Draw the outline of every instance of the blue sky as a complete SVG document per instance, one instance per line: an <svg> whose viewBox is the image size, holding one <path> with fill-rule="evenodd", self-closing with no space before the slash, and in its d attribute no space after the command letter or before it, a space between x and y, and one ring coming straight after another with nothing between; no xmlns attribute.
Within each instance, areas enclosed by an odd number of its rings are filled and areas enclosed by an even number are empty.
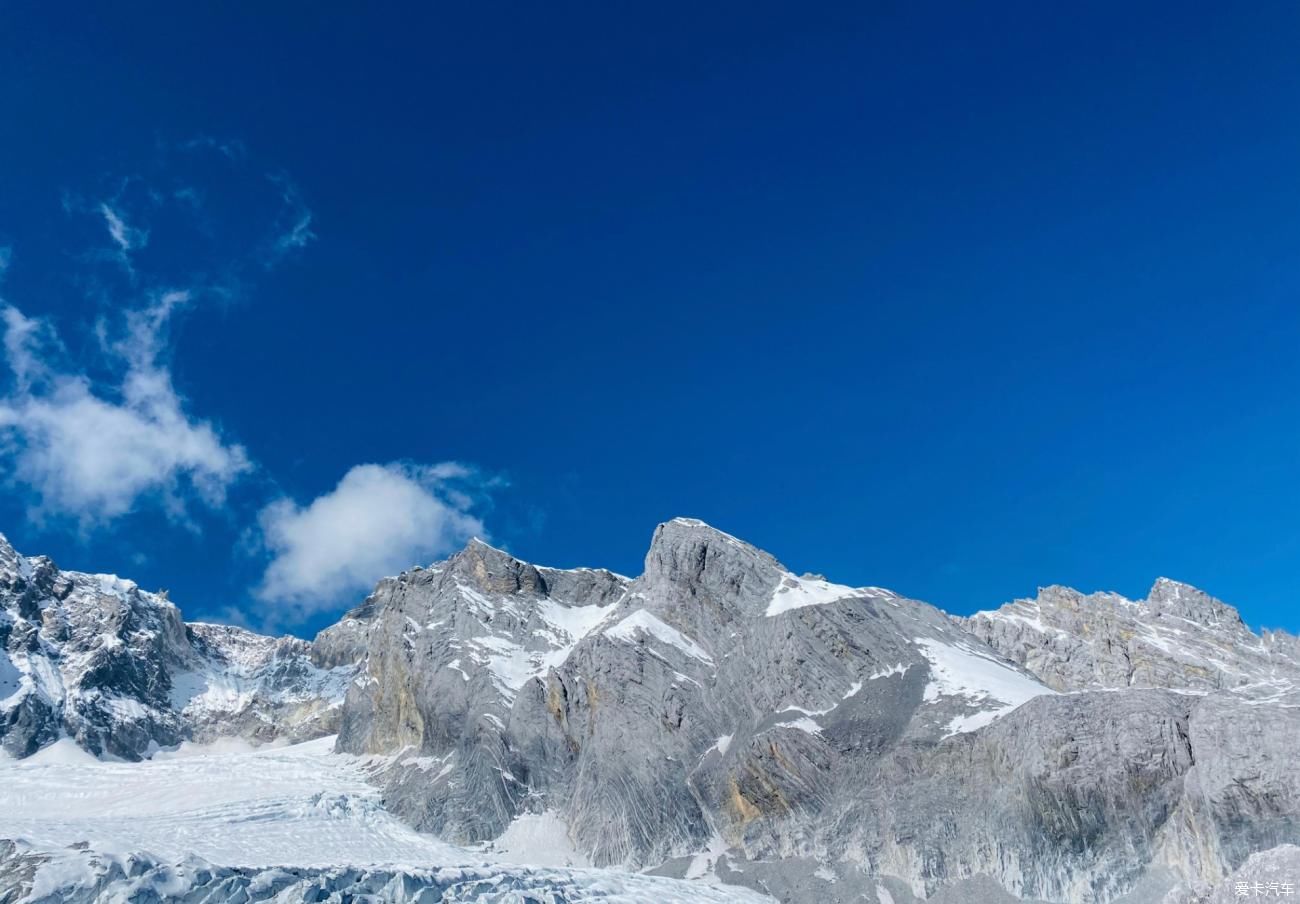
<svg viewBox="0 0 1300 904"><path fill-rule="evenodd" d="M379 575L442 555L476 531L532 561L637 572L655 523L678 514L697 516L772 551L790 566L852 584L881 584L961 613L996 605L1052 582L1141 596L1158 574L1185 580L1239 605L1250 623L1298 628L1300 302L1300 9L1283 3L1049 6L876 4L412 5L88 4L76 11L25 3L0 8L0 245L9 249L0 294L8 305L1 528L21 550L167 588L187 613L309 633L361 598Z"/></svg>

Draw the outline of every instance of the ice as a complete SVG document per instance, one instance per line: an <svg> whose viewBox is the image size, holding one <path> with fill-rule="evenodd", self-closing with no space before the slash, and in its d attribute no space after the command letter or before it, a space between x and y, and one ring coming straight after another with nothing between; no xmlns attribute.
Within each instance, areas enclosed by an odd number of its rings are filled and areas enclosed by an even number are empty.
<svg viewBox="0 0 1300 904"><path fill-rule="evenodd" d="M361 865L400 862L464 863L464 855L451 846L409 828L381 809L378 790L366 783L361 764L354 758L332 754L333 737L293 746L237 751L187 749L139 763L100 762L66 738L26 759L0 763L0 813L4 813L4 835L22 837L43 848L62 847L80 840L94 840L97 849L122 852L143 850L171 860L191 853L226 866L259 866L288 863L300 866Z"/></svg>
<svg viewBox="0 0 1300 904"><path fill-rule="evenodd" d="M71 900L107 904L167 901L205 902L230 901L300 902L315 901L361 901L374 902L455 901L464 904L503 904L509 902L549 902L575 904L751 904L773 901L747 889L719 886L711 875L694 882L601 870L483 864L475 866L305 869L297 866L234 870L193 857L171 864L145 854L120 855L91 850L69 849L42 854L23 901ZM15 852L24 857L31 848L19 843Z"/></svg>
<svg viewBox="0 0 1300 904"><path fill-rule="evenodd" d="M356 870L390 869L412 877L410 883L476 888L533 889L534 896L554 887L569 902L596 900L634 904L675 901L756 902L764 899L747 891L603 870L557 868L586 862L570 843L564 822L552 812L518 817L496 843L478 850L462 849L410 828L383 809L379 791L365 780L371 760L333 753L334 737L301 744L250 749L241 741L185 746L140 763L101 762L65 738L23 761L0 757L0 836L18 840L22 850L48 851L51 858L37 873L35 890L61 898L60 890L103 876L106 863L134 863L105 900L166 899L187 890L211 870L194 868L197 858L219 866L269 870L254 877L251 882L278 881L285 870L328 869L325 879L303 878L305 890L356 881ZM90 851L68 850L78 843L89 843ZM474 895L455 900L488 900Z"/></svg>

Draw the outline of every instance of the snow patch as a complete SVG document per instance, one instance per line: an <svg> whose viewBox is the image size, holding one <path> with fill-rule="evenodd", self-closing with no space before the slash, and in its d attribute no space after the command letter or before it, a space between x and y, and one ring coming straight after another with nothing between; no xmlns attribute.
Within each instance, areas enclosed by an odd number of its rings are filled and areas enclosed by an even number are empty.
<svg viewBox="0 0 1300 904"><path fill-rule="evenodd" d="M711 884L719 884L716 874L716 869L719 858L727 852L729 846L723 838L715 831L706 849L694 855L684 874L685 879L705 882Z"/></svg>
<svg viewBox="0 0 1300 904"><path fill-rule="evenodd" d="M603 635L626 642L635 642L639 634L647 634L664 643L669 645L710 666L715 665L712 657L693 640L665 623L642 608L631 614L615 625L605 630Z"/></svg>
<svg viewBox="0 0 1300 904"><path fill-rule="evenodd" d="M817 710L812 710L802 707L793 705L785 708L779 713L798 712L811 717L824 716L829 714L838 708L840 704L854 696L861 691L863 684L859 681L854 681L840 700L823 709Z"/></svg>
<svg viewBox="0 0 1300 904"><path fill-rule="evenodd" d="M765 614L770 617L801 608L832 603L846 598L863 596L863 591L842 585L834 584L822 579L802 578L786 572L774 591Z"/></svg>
<svg viewBox="0 0 1300 904"><path fill-rule="evenodd" d="M585 867L591 865L585 855L574 846L570 839L567 824L556 812L550 810L536 814L521 814L510 823L504 833L486 847L485 852L499 862L546 867L565 866Z"/></svg>
<svg viewBox="0 0 1300 904"><path fill-rule="evenodd" d="M12 704L17 702L22 686L22 674L14 664L6 651L0 648L0 712L10 708Z"/></svg>
<svg viewBox="0 0 1300 904"><path fill-rule="evenodd" d="M604 606L593 605L585 606L570 606L548 599L538 604L538 615L551 627L563 633L570 643L575 643L588 634L616 608L617 602Z"/></svg>
<svg viewBox="0 0 1300 904"><path fill-rule="evenodd" d="M122 578L115 574L95 574L88 576L97 582L99 591L104 594L121 597L132 591L137 589L138 585L133 581Z"/></svg>
<svg viewBox="0 0 1300 904"><path fill-rule="evenodd" d="M34 766L55 766L89 764L99 764L100 762L95 756L80 746L71 737L62 737L18 763ZM6 809L0 806L0 810Z"/></svg>
<svg viewBox="0 0 1300 904"><path fill-rule="evenodd" d="M998 660L959 644L951 644L929 638L916 638L915 642L930 664L932 676L924 695L926 701L933 702L944 696L959 696L982 708L979 712L954 718L947 726L949 734L969 732L988 724L1037 696L1056 693L1051 689Z"/></svg>

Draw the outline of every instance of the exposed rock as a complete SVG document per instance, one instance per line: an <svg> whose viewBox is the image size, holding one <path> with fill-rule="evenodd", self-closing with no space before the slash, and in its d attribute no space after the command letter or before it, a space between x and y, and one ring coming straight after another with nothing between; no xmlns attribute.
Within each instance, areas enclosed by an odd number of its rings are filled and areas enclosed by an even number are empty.
<svg viewBox="0 0 1300 904"><path fill-rule="evenodd" d="M506 828L528 792L527 778L510 772L506 725L516 694L531 680L564 660L577 641L605 616L625 593L628 580L605 570L537 568L477 540L443 564L412 570L381 582L364 604L343 621L351 637L362 639L362 672L349 690L338 743L341 751L356 753L408 753L392 762L380 777L389 789L389 806L418 827L431 829L462 843L494 838ZM333 650L338 641L332 628L316 641Z"/></svg>
<svg viewBox="0 0 1300 904"><path fill-rule="evenodd" d="M1086 594L1056 585L1039 590L1037 598L1017 600L997 610L955 620L1008 658L1023 664L1056 690L1138 687L1158 687L1204 691L1233 688L1266 696L1300 686L1300 640L1282 632L1251 633L1234 608L1190 586L1163 578L1157 580L1146 599L1135 602L1113 593Z"/></svg>

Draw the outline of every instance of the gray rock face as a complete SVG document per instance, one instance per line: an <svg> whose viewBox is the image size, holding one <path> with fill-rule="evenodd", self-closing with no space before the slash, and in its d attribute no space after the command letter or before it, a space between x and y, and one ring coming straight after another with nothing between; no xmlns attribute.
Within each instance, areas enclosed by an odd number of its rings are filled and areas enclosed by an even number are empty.
<svg viewBox="0 0 1300 904"><path fill-rule="evenodd" d="M1297 728L1284 676L1295 668L1294 646L1285 635L1254 636L1230 607L1186 586L1161 581L1144 604L1050 588L1035 601L964 621L878 588L849 588L791 574L773 557L695 520L678 519L657 528L640 578L538 569L477 543L441 566L383 582L353 621L366 625L366 661L346 703L341 749L382 755L388 805L425 828L462 842L494 837L520 813L552 811L565 820L572 842L594 862L688 876L711 875L794 900L1029 900L1106 902L1167 893L1181 882L1190 894L1206 892L1254 851L1299 839L1296 759L1284 739ZM575 630L558 632L555 611L584 614Z"/></svg>
<svg viewBox="0 0 1300 904"><path fill-rule="evenodd" d="M316 640L317 647L330 652L341 644L356 644L362 653L361 673L348 691L338 742L340 751L395 755L378 777L389 788L388 806L420 828L430 828L464 843L492 839L506 828L528 792L527 778L511 773L506 724L517 694L530 680L562 662L577 641L625 595L628 580L606 571L535 568L476 540L461 553L441 565L410 571L382 582L364 604Z"/></svg>
<svg viewBox="0 0 1300 904"><path fill-rule="evenodd" d="M301 739L335 731L344 690L354 668L321 669L312 663L309 644L293 638L266 638L238 628L202 624L186 625L172 602L117 576L61 571L46 557L22 557L0 536L0 746L12 756L24 757L66 735L91 752L135 760L160 746L233 735L263 741L281 737Z"/></svg>
<svg viewBox="0 0 1300 904"><path fill-rule="evenodd" d="M1300 759L1294 749L1300 734L1300 709L1294 703L1258 702L1235 694L1221 693L1200 698L1192 712L1189 741L1196 762L1185 776L1183 800L1159 851L1160 862L1189 867L1179 873L1192 889L1199 892L1244 863L1252 853L1300 841Z"/></svg>
<svg viewBox="0 0 1300 904"><path fill-rule="evenodd" d="M561 804L575 840L597 863L653 864L722 839L756 857L821 855L813 828L857 778L845 765L905 741L932 742L988 720L1047 689L956 629L937 610L877 589L855 589L791 575L772 557L698 522L678 520L659 527L646 560L646 571L603 625L580 642L564 663L530 686L512 710L510 727L519 745L536 754L521 759L537 789ZM983 669L1005 683L1001 700L976 688L970 674Z"/></svg>
<svg viewBox="0 0 1300 904"><path fill-rule="evenodd" d="M1283 632L1251 633L1235 609L1190 586L1161 577L1144 600L1135 602L1113 593L1086 594L1060 586L1044 587L1035 599L1018 600L991 612L982 612L957 622L1007 657L1024 665L1057 690L1136 687L1158 687L1204 691L1235 688L1265 696L1300 685L1300 640Z"/></svg>

